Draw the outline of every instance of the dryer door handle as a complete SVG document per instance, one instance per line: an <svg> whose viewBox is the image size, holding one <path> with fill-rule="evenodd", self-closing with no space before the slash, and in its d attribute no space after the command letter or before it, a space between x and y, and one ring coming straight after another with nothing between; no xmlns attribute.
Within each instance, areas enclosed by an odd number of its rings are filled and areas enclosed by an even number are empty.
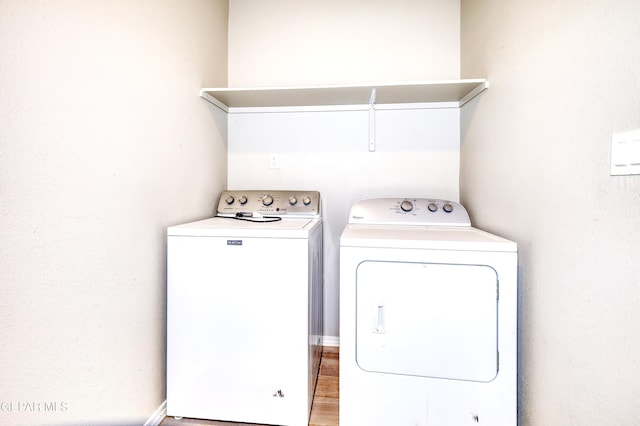
<svg viewBox="0 0 640 426"><path fill-rule="evenodd" d="M373 305L373 332L379 334L385 334L385 313L384 302L379 302Z"/></svg>

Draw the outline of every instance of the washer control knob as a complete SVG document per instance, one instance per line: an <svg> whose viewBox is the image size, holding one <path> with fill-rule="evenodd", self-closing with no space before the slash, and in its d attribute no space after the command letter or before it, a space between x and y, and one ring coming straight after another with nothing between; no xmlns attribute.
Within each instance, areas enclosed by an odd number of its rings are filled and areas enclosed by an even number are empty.
<svg viewBox="0 0 640 426"><path fill-rule="evenodd" d="M311 204L311 198L308 196L304 196L302 200L304 205L307 206Z"/></svg>
<svg viewBox="0 0 640 426"><path fill-rule="evenodd" d="M403 200L400 206L402 211L407 212L409 212L413 210L413 206L414 207L412 202L407 200Z"/></svg>
<svg viewBox="0 0 640 426"><path fill-rule="evenodd" d="M263 205L265 206L269 206L273 204L274 200L272 196L270 195L265 195L262 200Z"/></svg>
<svg viewBox="0 0 640 426"><path fill-rule="evenodd" d="M241 205L242 205L246 204L248 200L247 200L246 196L242 195L244 196L241 196L238 200Z"/></svg>
<svg viewBox="0 0 640 426"><path fill-rule="evenodd" d="M289 197L289 201L288 199L290 205L292 206L296 205L298 200L297 199L295 196L293 196Z"/></svg>
<svg viewBox="0 0 640 426"><path fill-rule="evenodd" d="M443 205L443 210L447 213L451 213L453 210L453 206L451 204L447 203Z"/></svg>
<svg viewBox="0 0 640 426"><path fill-rule="evenodd" d="M225 202L229 205L233 204L235 200L233 196L231 195L227 195L225 198Z"/></svg>
<svg viewBox="0 0 640 426"><path fill-rule="evenodd" d="M436 203L432 202L428 204L428 210L432 212L436 212L438 209L438 207Z"/></svg>

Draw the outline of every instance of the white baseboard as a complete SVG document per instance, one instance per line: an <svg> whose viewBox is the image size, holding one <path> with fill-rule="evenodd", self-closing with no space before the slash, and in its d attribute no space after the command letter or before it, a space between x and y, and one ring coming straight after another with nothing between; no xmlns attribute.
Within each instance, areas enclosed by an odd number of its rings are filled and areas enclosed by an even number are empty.
<svg viewBox="0 0 640 426"><path fill-rule="evenodd" d="M340 340L338 336L323 336L322 346L328 346L339 347L339 340Z"/></svg>
<svg viewBox="0 0 640 426"><path fill-rule="evenodd" d="M166 416L167 410L167 401L165 400L144 424L143 426L159 426Z"/></svg>

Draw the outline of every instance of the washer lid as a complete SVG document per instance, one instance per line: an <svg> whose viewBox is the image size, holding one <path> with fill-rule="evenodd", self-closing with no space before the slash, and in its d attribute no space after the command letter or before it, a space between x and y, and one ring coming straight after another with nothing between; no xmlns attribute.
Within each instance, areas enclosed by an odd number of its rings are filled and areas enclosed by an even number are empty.
<svg viewBox="0 0 640 426"><path fill-rule="evenodd" d="M518 247L516 243L473 227L453 227L406 225L401 226L395 225L371 225L347 224L341 236L340 243L341 247L399 248L455 250L516 252Z"/></svg>
<svg viewBox="0 0 640 426"><path fill-rule="evenodd" d="M211 218L189 223L169 227L167 230L167 236L190 236L213 237L224 236L247 237L270 238L307 238L313 229L322 224L322 218L313 219L303 218L284 218L281 220L273 222L255 222L223 217L214 217Z"/></svg>

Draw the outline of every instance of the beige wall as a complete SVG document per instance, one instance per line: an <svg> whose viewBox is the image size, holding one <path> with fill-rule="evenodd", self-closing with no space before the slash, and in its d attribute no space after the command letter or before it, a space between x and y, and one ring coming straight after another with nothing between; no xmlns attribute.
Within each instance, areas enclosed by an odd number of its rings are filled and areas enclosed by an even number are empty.
<svg viewBox="0 0 640 426"><path fill-rule="evenodd" d="M164 401L165 339L165 230L168 225L211 215L217 193L226 186L226 117L197 97L200 86L226 84L227 0L39 1L5 0L0 10L0 292L0 424L142 424Z"/></svg>
<svg viewBox="0 0 640 426"><path fill-rule="evenodd" d="M611 134L640 128L640 2L635 0L605 1L529 1L462 0L462 77L484 75L491 81L491 88L463 111L461 159L461 200L469 208L475 224L518 241L520 250L520 417L522 425L556 426L577 425L637 425L640 418L640 383L637 379L640 368L640 248L640 177L613 177L609 175Z"/></svg>
<svg viewBox="0 0 640 426"><path fill-rule="evenodd" d="M254 86L352 83L402 81L418 81L428 79L456 79L459 75L459 0L334 0L312 1L288 0L230 0L229 51L229 87Z"/></svg>

